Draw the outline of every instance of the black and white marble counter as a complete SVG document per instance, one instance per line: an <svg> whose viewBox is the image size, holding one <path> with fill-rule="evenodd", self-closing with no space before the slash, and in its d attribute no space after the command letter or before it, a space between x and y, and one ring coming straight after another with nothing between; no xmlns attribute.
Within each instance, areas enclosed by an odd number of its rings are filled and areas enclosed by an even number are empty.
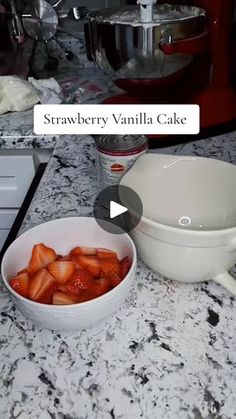
<svg viewBox="0 0 236 419"><path fill-rule="evenodd" d="M57 136L38 136L33 133L33 110L28 110L30 111L9 113L0 116L0 149L42 149L54 148L56 144L59 137Z"/></svg>
<svg viewBox="0 0 236 419"><path fill-rule="evenodd" d="M40 330L29 322L16 309L0 284L0 418L39 419L138 419L234 419L236 415L236 299L222 287L214 283L190 284L177 283L166 280L139 261L137 273L132 290L123 306L113 316L94 328L73 334L69 334ZM91 214L92 205L96 194L96 172L93 140L88 137L64 137L59 139L52 157L23 224L22 231L52 218ZM236 163L236 148L235 133L226 137L211 139L165 149L160 152L209 156Z"/></svg>

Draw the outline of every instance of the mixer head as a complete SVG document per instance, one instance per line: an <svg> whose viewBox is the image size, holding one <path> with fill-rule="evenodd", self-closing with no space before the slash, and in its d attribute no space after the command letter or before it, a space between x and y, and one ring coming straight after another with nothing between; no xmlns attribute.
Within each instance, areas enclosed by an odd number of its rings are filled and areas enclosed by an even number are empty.
<svg viewBox="0 0 236 419"><path fill-rule="evenodd" d="M156 2L156 0L137 0L137 2L140 6L141 20L141 22L152 22L153 20L153 6Z"/></svg>

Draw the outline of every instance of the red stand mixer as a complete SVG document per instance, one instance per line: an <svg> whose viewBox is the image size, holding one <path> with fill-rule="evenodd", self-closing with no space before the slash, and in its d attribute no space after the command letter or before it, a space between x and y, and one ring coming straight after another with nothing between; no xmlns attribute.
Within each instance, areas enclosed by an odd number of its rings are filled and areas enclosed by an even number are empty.
<svg viewBox="0 0 236 419"><path fill-rule="evenodd" d="M234 19L236 4L235 0L206 0L184 1L185 5L179 6L176 1L170 1L168 5L161 2L154 6L153 19L153 24L137 20L137 11L140 6L131 6L122 11L103 10L89 14L89 44L92 57L103 70L112 77L115 84L127 92L107 99L104 103L140 103L199 104L201 109L201 129L208 128L236 121L236 31ZM147 15L146 4L156 3L152 0L139 0ZM132 24L128 24L128 19L132 19ZM163 74L163 67L167 68Z"/></svg>

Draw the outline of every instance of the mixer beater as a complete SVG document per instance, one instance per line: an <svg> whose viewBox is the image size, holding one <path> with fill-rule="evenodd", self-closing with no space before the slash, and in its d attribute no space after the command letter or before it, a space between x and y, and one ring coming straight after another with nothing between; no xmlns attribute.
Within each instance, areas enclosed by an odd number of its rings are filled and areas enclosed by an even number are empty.
<svg viewBox="0 0 236 419"><path fill-rule="evenodd" d="M153 20L153 6L156 2L156 0L139 0L136 2L140 5L141 21L141 22L145 23L152 22Z"/></svg>

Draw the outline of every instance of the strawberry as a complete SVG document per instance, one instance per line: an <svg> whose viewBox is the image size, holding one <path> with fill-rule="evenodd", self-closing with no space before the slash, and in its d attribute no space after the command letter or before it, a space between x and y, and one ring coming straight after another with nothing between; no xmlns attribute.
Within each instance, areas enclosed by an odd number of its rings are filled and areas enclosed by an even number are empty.
<svg viewBox="0 0 236 419"><path fill-rule="evenodd" d="M53 276L44 268L42 268L30 279L29 284L29 288L28 293L31 300L43 303L50 303L53 292L58 288L58 285Z"/></svg>
<svg viewBox="0 0 236 419"><path fill-rule="evenodd" d="M110 274L109 273L108 277L110 281L111 288L115 288L118 284L119 285L123 278L121 278L121 277L114 273Z"/></svg>
<svg viewBox="0 0 236 419"><path fill-rule="evenodd" d="M75 270L75 265L73 262L69 261L59 260L60 261L55 261L49 264L47 268L50 273L56 280L58 282L62 284L65 284L69 279L71 277Z"/></svg>
<svg viewBox="0 0 236 419"><path fill-rule="evenodd" d="M24 273L28 273L28 269L26 267L25 269L21 269L23 270L17 272L17 276L23 274Z"/></svg>
<svg viewBox="0 0 236 419"><path fill-rule="evenodd" d="M100 261L97 257L93 256L88 256L79 255L76 259L80 266L88 271L92 274L92 276L96 278L99 277L100 271Z"/></svg>
<svg viewBox="0 0 236 419"><path fill-rule="evenodd" d="M92 290L93 294L97 297L102 295L109 291L111 287L110 286L110 282L108 278L104 277L105 278L94 279L93 281L93 285Z"/></svg>
<svg viewBox="0 0 236 419"><path fill-rule="evenodd" d="M59 286L59 290L68 294L71 294L80 295L82 290L91 290L93 282L93 279L91 274L87 271L83 269L77 269L73 274L67 283Z"/></svg>
<svg viewBox="0 0 236 419"><path fill-rule="evenodd" d="M79 294L77 297L77 302L80 303L88 301L93 299L97 297L92 293L85 290L81 290L80 296Z"/></svg>
<svg viewBox="0 0 236 419"><path fill-rule="evenodd" d="M105 276L109 276L111 274L115 274L119 276L120 276L120 264L118 260L112 258L108 259L110 258L101 260L100 264L101 268L101 271Z"/></svg>
<svg viewBox="0 0 236 419"><path fill-rule="evenodd" d="M99 259L105 259L112 258L117 259L117 253L113 251L108 249L98 248L97 251L97 255Z"/></svg>
<svg viewBox="0 0 236 419"><path fill-rule="evenodd" d="M120 261L121 273L121 278L124 279L124 278L128 273L131 267L131 262L130 260L127 256Z"/></svg>
<svg viewBox="0 0 236 419"><path fill-rule="evenodd" d="M68 256L70 257L70 259L74 264L76 269L81 269L82 267L78 262L78 257L72 255Z"/></svg>
<svg viewBox="0 0 236 419"><path fill-rule="evenodd" d="M36 272L40 269L45 267L50 263L56 260L57 256L55 252L52 248L47 247L43 244L41 243L34 246L32 251L32 255L29 266L29 272L32 274Z"/></svg>
<svg viewBox="0 0 236 419"><path fill-rule="evenodd" d="M65 293L58 291L57 291L53 293L52 300L52 304L55 305L69 305L77 303L77 297L73 295L69 295Z"/></svg>
<svg viewBox="0 0 236 419"><path fill-rule="evenodd" d="M16 292L21 295L21 296L26 297L28 296L28 292L29 282L30 278L27 272L20 271L22 272L20 273L18 273L16 277L12 278L9 282L9 283L14 290Z"/></svg>
<svg viewBox="0 0 236 419"><path fill-rule="evenodd" d="M79 255L87 255L91 256L96 255L97 251L97 249L96 248L88 247L75 247L77 248L72 249L70 253L70 255L76 256Z"/></svg>
<svg viewBox="0 0 236 419"><path fill-rule="evenodd" d="M68 255L64 255L66 256L60 256L62 257L58 260L65 261L72 261L72 258Z"/></svg>

